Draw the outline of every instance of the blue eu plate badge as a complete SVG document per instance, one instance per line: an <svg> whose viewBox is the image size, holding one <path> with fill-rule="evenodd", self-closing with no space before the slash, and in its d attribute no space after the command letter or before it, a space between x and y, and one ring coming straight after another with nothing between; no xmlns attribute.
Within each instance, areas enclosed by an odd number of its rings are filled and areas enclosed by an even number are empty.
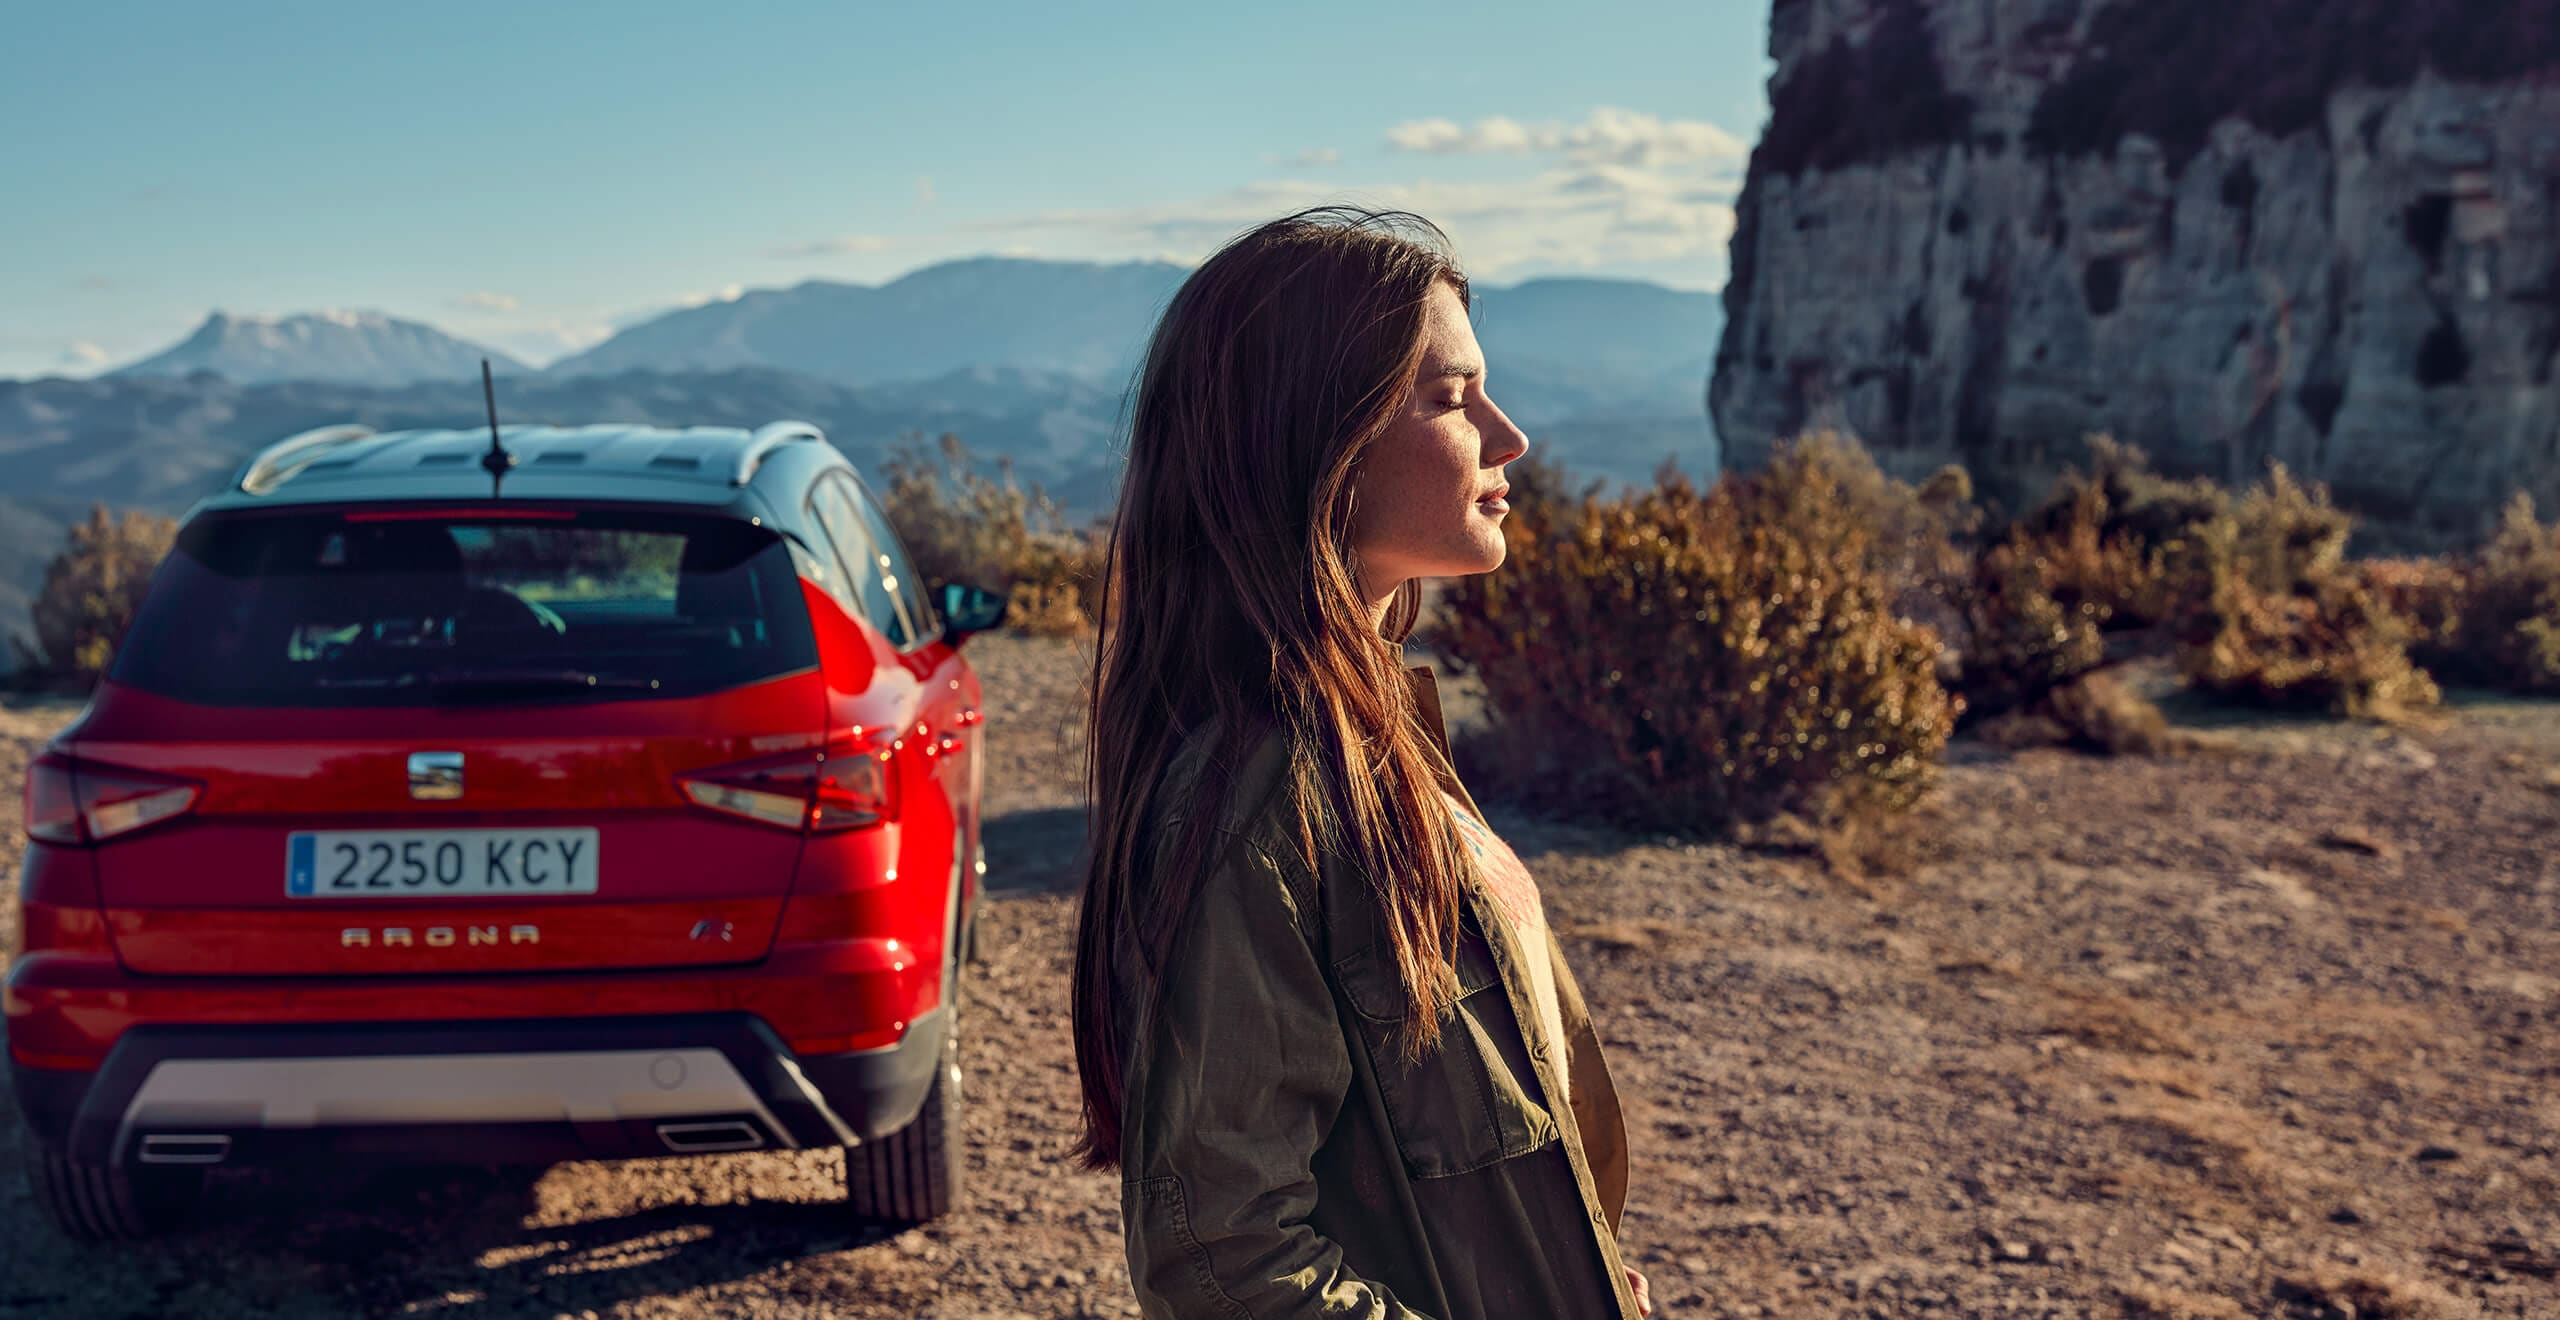
<svg viewBox="0 0 2560 1320"><path fill-rule="evenodd" d="M316 882L316 838L309 834L296 834L289 837L288 893L295 896L309 896L314 893Z"/></svg>

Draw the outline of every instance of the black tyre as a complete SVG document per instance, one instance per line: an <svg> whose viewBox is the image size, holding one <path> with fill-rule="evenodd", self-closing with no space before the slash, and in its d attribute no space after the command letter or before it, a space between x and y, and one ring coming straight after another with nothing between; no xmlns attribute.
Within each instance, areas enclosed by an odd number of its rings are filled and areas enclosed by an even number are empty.
<svg viewBox="0 0 2560 1320"><path fill-rule="evenodd" d="M890 1224L915 1225L942 1217L956 1208L961 1190L963 1134L962 1082L955 1021L943 1044L934 1081L916 1118L906 1127L873 1143L845 1149L846 1208L857 1217Z"/></svg>
<svg viewBox="0 0 2560 1320"><path fill-rule="evenodd" d="M126 1168L79 1163L39 1143L33 1143L27 1168L35 1198L62 1233L84 1241L134 1240L154 1236L182 1222L200 1199L205 1178L201 1168Z"/></svg>

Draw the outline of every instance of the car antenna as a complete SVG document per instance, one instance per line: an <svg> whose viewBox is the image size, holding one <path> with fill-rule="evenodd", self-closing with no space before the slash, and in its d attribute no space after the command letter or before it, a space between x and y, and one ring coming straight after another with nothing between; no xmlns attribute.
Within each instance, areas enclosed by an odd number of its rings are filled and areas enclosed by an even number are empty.
<svg viewBox="0 0 2560 1320"><path fill-rule="evenodd" d="M482 457L481 466L490 474L492 481L492 498L499 498L503 476L517 464L516 456L504 449L501 442L494 397L494 387L489 360L484 357L481 364L491 443L489 452Z"/></svg>

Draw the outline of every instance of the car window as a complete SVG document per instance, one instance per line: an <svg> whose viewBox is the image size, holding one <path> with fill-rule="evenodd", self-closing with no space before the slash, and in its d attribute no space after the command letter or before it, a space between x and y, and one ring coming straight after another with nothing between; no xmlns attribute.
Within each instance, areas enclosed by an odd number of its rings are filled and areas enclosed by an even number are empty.
<svg viewBox="0 0 2560 1320"><path fill-rule="evenodd" d="M807 505L818 544L812 548L821 560L819 579L831 597L851 615L876 625L876 617L867 607L854 573L846 566L864 552L860 542L866 538L858 522L849 527L843 515L831 509L825 484L812 488ZM840 543L842 537L853 536L857 542L850 546Z"/></svg>
<svg viewBox="0 0 2560 1320"><path fill-rule="evenodd" d="M837 475L822 479L812 496L812 506L836 551L847 588L859 601L859 613L902 651L914 643L913 625L890 583L880 548L855 503L851 487Z"/></svg>
<svg viewBox="0 0 2560 1320"><path fill-rule="evenodd" d="M793 672L816 662L788 550L772 532L734 519L596 511L516 516L383 514L341 513L211 517L185 529L139 611L111 672L116 681L180 700L233 705L414 705L447 700L504 679L523 685L568 674L612 697L695 695Z"/></svg>
<svg viewBox="0 0 2560 1320"><path fill-rule="evenodd" d="M941 624L927 593L927 587L882 508L867 486L856 479L855 486L859 506L874 536L883 569L888 575L891 592L905 607L915 637L920 640L939 634Z"/></svg>

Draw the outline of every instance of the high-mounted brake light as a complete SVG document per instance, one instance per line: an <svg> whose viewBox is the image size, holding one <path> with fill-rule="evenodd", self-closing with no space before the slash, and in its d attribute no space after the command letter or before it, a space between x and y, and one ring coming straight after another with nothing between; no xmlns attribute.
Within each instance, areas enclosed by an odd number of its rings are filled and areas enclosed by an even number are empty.
<svg viewBox="0 0 2560 1320"><path fill-rule="evenodd" d="M689 800L699 806L775 826L824 833L864 828L894 817L890 751L873 747L856 729L851 737L839 737L827 747L726 765L679 776L679 786Z"/></svg>
<svg viewBox="0 0 2560 1320"><path fill-rule="evenodd" d="M103 842L185 814L200 800L202 786L185 780L92 763L78 763L59 753L46 753L30 766L25 785L27 837L45 843L76 844Z"/></svg>
<svg viewBox="0 0 2560 1320"><path fill-rule="evenodd" d="M579 516L573 511L536 509L479 507L359 510L346 513L343 519L350 523L373 523L419 521L573 521Z"/></svg>

